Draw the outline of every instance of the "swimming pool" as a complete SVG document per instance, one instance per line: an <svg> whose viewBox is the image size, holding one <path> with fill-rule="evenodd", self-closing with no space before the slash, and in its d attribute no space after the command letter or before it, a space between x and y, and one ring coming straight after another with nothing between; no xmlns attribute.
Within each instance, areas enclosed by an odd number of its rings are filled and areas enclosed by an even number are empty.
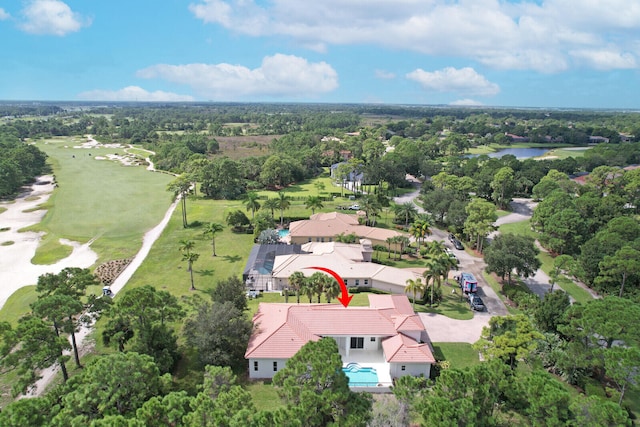
<svg viewBox="0 0 640 427"><path fill-rule="evenodd" d="M356 363L350 363L342 368L349 379L349 385L353 387L374 387L378 385L379 381L376 369L369 367L363 367Z"/></svg>
<svg viewBox="0 0 640 427"><path fill-rule="evenodd" d="M279 229L278 232L280 239L284 238L284 237L288 236L290 231L287 229Z"/></svg>

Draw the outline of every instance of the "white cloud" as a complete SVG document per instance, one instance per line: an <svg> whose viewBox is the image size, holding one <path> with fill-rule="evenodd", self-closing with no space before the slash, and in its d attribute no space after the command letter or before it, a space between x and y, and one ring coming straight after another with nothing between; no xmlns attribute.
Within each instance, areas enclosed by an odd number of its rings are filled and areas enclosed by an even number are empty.
<svg viewBox="0 0 640 427"><path fill-rule="evenodd" d="M640 37L640 2L625 0L547 0L522 0L515 2L496 0L352 0L315 0L310 2L297 0L272 0L268 2L253 0L199 0L188 6L194 16L204 22L221 26L235 32L255 36L283 36L291 38L300 45L322 52L332 45L371 44L393 49L414 51L429 55L444 55L470 59L492 67L504 69L531 69L543 72L558 72L577 65L587 65L602 69L599 61L586 62L583 57L574 56L571 52L585 52L587 57L599 56L603 50L611 52L613 61L607 68L627 68L632 60L637 65L640 52L637 48Z"/></svg>
<svg viewBox="0 0 640 427"><path fill-rule="evenodd" d="M378 69L376 70L375 71L375 77L381 79L387 79L385 80L393 79L397 76L395 75L397 74L383 70Z"/></svg>
<svg viewBox="0 0 640 427"><path fill-rule="evenodd" d="M71 32L78 32L82 27L90 25L91 21L77 13L72 11L70 7L64 2L57 0L33 0L28 2L22 12L25 19L20 26L24 31L35 34L47 34L59 36L63 36Z"/></svg>
<svg viewBox="0 0 640 427"><path fill-rule="evenodd" d="M451 67L447 67L443 69L431 72L428 72L421 69L414 70L405 76L409 79L418 82L426 91L445 92L452 92L467 95L492 96L500 92L498 85L489 81L483 76L477 73L473 68L467 67L459 69Z"/></svg>
<svg viewBox="0 0 640 427"><path fill-rule="evenodd" d="M2 8L0 8L0 21L8 19L12 16Z"/></svg>
<svg viewBox="0 0 640 427"><path fill-rule="evenodd" d="M583 50L571 51L570 53L577 61L589 67L601 70L621 69L630 68L635 68L637 64L635 57L629 53L624 53L604 49L602 50Z"/></svg>
<svg viewBox="0 0 640 427"><path fill-rule="evenodd" d="M183 95L161 91L149 92L137 86L129 86L122 89L114 91L104 90L95 90L83 92L78 95L78 99L96 101L128 101L151 102L185 102L194 101L193 96Z"/></svg>
<svg viewBox="0 0 640 427"><path fill-rule="evenodd" d="M276 54L276 55L264 57L260 67L253 69L240 65L233 65L224 63L216 64L193 64L177 65L159 64L138 71L137 76L144 78L159 78L176 83L188 85L201 97L213 100L232 100L258 96L277 97L295 97L326 93L335 90L338 86L337 72L325 62L309 63L306 59L290 55Z"/></svg>
<svg viewBox="0 0 640 427"><path fill-rule="evenodd" d="M461 99L452 102L448 105L457 106L482 106L485 105L481 102L471 99Z"/></svg>

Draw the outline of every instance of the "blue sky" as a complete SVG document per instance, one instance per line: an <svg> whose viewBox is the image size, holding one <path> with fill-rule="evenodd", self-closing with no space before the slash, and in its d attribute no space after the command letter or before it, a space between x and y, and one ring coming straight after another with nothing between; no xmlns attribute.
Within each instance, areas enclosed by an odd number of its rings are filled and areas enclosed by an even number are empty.
<svg viewBox="0 0 640 427"><path fill-rule="evenodd" d="M640 109L640 0L548 0L544 1L446 0L7 0L0 2L0 38L3 47L0 62L0 100L216 101L429 104Z"/></svg>

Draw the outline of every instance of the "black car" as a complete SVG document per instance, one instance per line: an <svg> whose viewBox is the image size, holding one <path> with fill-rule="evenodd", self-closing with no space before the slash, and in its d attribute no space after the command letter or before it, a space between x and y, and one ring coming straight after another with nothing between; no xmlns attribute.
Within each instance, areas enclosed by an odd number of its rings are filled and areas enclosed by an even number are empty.
<svg viewBox="0 0 640 427"><path fill-rule="evenodd" d="M449 233L448 238L452 243L454 241L458 239L456 237L453 233Z"/></svg>
<svg viewBox="0 0 640 427"><path fill-rule="evenodd" d="M459 250L463 250L464 248L464 247L461 242L457 239L454 239L452 242L455 248Z"/></svg>
<svg viewBox="0 0 640 427"><path fill-rule="evenodd" d="M470 308L476 311L484 311L486 308L481 298L477 296L472 296L470 299Z"/></svg>

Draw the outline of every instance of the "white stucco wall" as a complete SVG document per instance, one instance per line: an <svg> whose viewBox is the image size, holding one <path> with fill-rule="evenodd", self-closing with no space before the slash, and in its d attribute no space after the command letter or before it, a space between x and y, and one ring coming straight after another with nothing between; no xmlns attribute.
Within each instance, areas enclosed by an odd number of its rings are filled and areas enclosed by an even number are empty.
<svg viewBox="0 0 640 427"><path fill-rule="evenodd" d="M390 372L392 378L397 378L403 376L409 375L416 376L423 375L428 379L430 375L430 369L431 365L427 363L426 364L410 363L391 363ZM404 366L406 370L402 371L402 366Z"/></svg>
<svg viewBox="0 0 640 427"><path fill-rule="evenodd" d="M249 359L249 377L252 379L270 379L280 370L284 368L286 363L287 359ZM277 362L277 371L274 371L274 362ZM255 365L256 361L258 369L255 369Z"/></svg>

